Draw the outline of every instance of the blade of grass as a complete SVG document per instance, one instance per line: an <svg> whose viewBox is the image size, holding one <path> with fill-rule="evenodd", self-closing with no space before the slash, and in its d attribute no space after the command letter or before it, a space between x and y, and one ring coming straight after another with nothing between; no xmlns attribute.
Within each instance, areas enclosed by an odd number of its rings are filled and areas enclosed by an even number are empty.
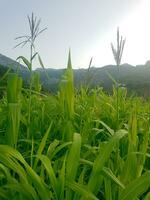
<svg viewBox="0 0 150 200"><path fill-rule="evenodd" d="M125 189L121 192L119 199L120 200L125 200L134 199L138 197L149 188L150 184L150 171L145 172L141 177L140 177L136 179L127 185Z"/></svg>

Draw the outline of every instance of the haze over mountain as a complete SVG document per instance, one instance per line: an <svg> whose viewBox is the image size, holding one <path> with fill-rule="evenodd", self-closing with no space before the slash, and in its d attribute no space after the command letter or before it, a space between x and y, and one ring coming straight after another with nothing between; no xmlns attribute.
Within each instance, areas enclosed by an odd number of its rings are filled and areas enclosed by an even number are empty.
<svg viewBox="0 0 150 200"><path fill-rule="evenodd" d="M25 67L12 59L4 55L0 54L0 65L10 67L15 70L19 65L20 65L22 69L25 69Z"/></svg>
<svg viewBox="0 0 150 200"><path fill-rule="evenodd" d="M111 77L116 80L119 79L119 82L123 85L121 86L126 86L129 92L133 92L138 94L139 95L149 96L150 94L150 61L147 61L145 64L141 65L133 66L129 64L126 63L121 65L119 69L119 74L117 67L114 65L109 65L102 67L99 68L91 67L90 70L84 68L82 69L74 69L74 78L76 87L79 88L81 84L89 84L89 87L94 87L99 86L103 87L105 91L111 92L112 88L113 82ZM34 69L34 73L39 73L43 89L48 91L55 92L58 88L59 82L63 73L66 69L61 69L47 68L45 69L39 68L35 70ZM28 69L24 66L13 60L4 55L0 54L0 74L4 73L5 69L9 67L11 67L13 71L16 71L22 76L24 81L27 82L29 79L30 74ZM47 77L46 73L48 74L49 78Z"/></svg>

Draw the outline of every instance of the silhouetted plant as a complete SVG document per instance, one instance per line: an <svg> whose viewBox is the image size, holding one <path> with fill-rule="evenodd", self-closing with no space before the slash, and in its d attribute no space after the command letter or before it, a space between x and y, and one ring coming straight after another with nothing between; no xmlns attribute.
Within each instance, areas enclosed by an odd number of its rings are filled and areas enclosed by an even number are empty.
<svg viewBox="0 0 150 200"><path fill-rule="evenodd" d="M27 59L23 58L25 57L19 56L18 59L21 58L25 64L30 69L28 70L32 71L32 62L35 57L35 56L39 53L35 52L35 42L37 38L41 33L47 29L48 28L45 28L41 30L40 31L40 27L41 19L37 19L36 15L35 17L34 14L33 12L31 16L32 17L28 16L27 15L29 24L30 31L29 35L25 35L21 36L15 38L15 40L20 40L20 39L24 41L22 41L15 46L15 48L19 46L23 47L27 44L31 45L30 46L30 62L27 62Z"/></svg>
<svg viewBox="0 0 150 200"><path fill-rule="evenodd" d="M118 129L119 119L119 68L121 64L121 61L123 53L124 47L126 41L127 40L122 38L124 37L120 36L119 29L118 27L117 29L117 40L116 49L113 44L114 43L111 43L111 47L115 62L116 62L117 70L117 82L115 82L116 88L116 115L117 113L116 121L117 127Z"/></svg>
<svg viewBox="0 0 150 200"><path fill-rule="evenodd" d="M39 19L32 13L31 17L29 16L27 16L28 18L29 27L30 31L29 35L25 35L14 38L17 40L21 39L22 41L15 46L15 48L19 46L23 47L27 44L31 45L30 46L30 60L29 60L23 56L19 56L16 60L21 59L28 68L30 72L30 83L29 98L28 115L28 121L27 138L31 137L30 136L30 132L31 110L31 93L33 82L32 73L32 69L33 61L36 56L38 56L38 59L41 66L44 67L44 66L40 57L38 53L35 49L35 42L37 38L41 33L47 29L47 28L40 30L40 27L41 19Z"/></svg>
<svg viewBox="0 0 150 200"><path fill-rule="evenodd" d="M111 45L111 46L114 58L117 66L120 66L123 52L125 43L126 41L127 40L122 38L124 37L120 36L119 29L118 27L117 29L117 44L116 49L113 44L112 42Z"/></svg>

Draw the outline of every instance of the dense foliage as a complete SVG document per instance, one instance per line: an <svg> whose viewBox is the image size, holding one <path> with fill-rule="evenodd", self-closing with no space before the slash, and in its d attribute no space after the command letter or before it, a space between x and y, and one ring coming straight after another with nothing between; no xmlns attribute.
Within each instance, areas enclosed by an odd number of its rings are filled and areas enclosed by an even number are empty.
<svg viewBox="0 0 150 200"><path fill-rule="evenodd" d="M113 93L110 97L101 88L91 89L90 91L88 87L81 87L80 91L74 90L73 75L70 56L69 54L68 66L61 78L58 94L54 95L49 94L45 95L40 92L41 88L38 76L32 79L32 87L30 91L22 87L22 79L16 74L9 74L7 80L7 87L0 101L0 199L15 200L21 199L42 200L56 199L63 200L93 199L108 200L138 200L136 199L148 200L150 196L149 188L150 184L150 173L149 169L150 163L150 103L141 98L131 97L127 97L127 89L114 82Z"/></svg>

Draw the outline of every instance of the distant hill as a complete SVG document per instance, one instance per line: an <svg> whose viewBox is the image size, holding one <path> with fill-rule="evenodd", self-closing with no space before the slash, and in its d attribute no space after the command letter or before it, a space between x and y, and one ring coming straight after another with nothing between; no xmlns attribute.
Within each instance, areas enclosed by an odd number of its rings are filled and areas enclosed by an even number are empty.
<svg viewBox="0 0 150 200"><path fill-rule="evenodd" d="M4 55L0 54L0 75L1 75L9 69L7 68L11 68L11 71L16 72L22 76L25 81L29 76L29 72L27 68L23 65Z"/></svg>
<svg viewBox="0 0 150 200"><path fill-rule="evenodd" d="M91 67L90 70L84 69L74 69L74 77L75 85L78 89L82 83L87 85L87 84L92 88L98 86L99 86L103 87L105 91L111 92L113 83L112 78L119 81L122 85L125 85L128 89L129 92L134 92L138 94L139 95L150 96L150 61L148 61L143 65L141 65L133 66L126 63L121 65L118 73L118 68L114 65L109 65L102 67L99 68ZM59 82L62 75L65 69L51 69L53 68L42 69L40 68L33 71L40 74L41 81L43 89L48 91L55 92L58 88ZM1 54L0 55L0 75L3 67L4 70L8 67L12 67L13 71L17 71L23 78L26 83L29 79L30 74L28 70L25 66L21 65L17 62Z"/></svg>
<svg viewBox="0 0 150 200"><path fill-rule="evenodd" d="M4 55L0 54L0 65L7 67L10 67L14 70L16 70L19 65L23 70L26 70L25 66L22 65L10 58Z"/></svg>
<svg viewBox="0 0 150 200"><path fill-rule="evenodd" d="M149 61L144 65L133 66L128 64L124 64L120 66L119 71L115 65L110 65L99 68L92 67L89 71L86 69L74 69L74 78L75 84L77 88L82 84L87 84L92 88L98 86L99 86L103 87L105 91L111 92L113 83L112 78L119 81L122 85L127 87L129 93L133 93L133 92L139 95L150 96L150 61ZM63 69L47 69L45 70L41 69L37 69L36 72L40 72L41 80L45 89L50 91L54 91L58 89L59 79L60 81L61 76L64 71ZM45 73L49 74L50 80L46 78ZM119 72L119 76L118 78L118 74Z"/></svg>

